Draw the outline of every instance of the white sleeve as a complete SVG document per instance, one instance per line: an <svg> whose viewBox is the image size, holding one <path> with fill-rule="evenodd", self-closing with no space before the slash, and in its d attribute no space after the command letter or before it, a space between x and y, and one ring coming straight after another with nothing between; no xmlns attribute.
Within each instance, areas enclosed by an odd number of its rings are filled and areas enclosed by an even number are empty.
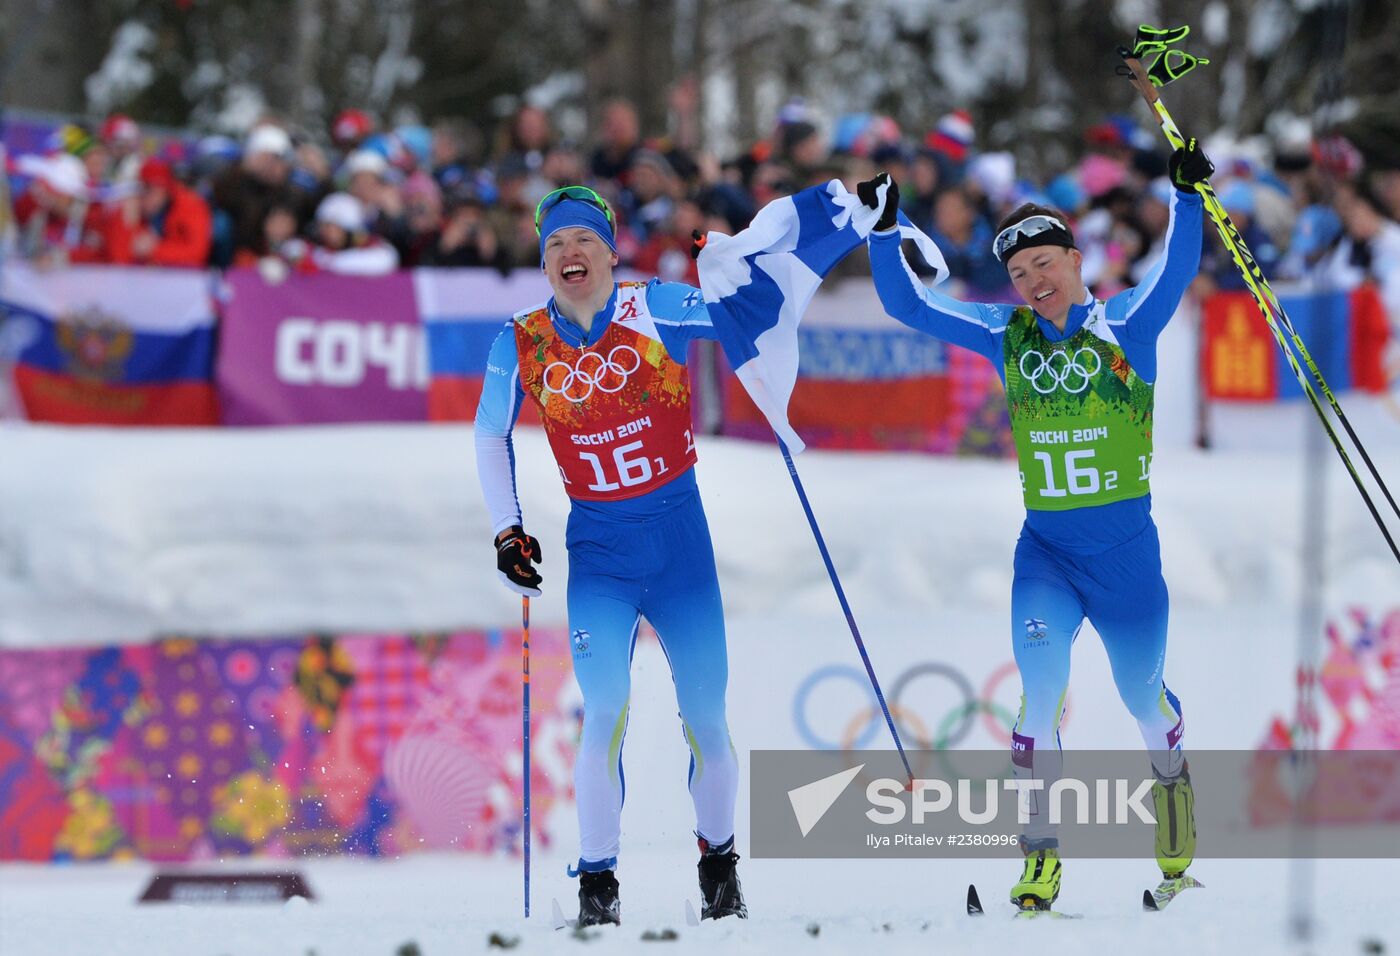
<svg viewBox="0 0 1400 956"><path fill-rule="evenodd" d="M474 438L478 475L487 509L490 514L494 535L513 525L523 524L516 490L512 431L525 396L519 382L519 365L512 322L508 323L491 347L475 421Z"/></svg>

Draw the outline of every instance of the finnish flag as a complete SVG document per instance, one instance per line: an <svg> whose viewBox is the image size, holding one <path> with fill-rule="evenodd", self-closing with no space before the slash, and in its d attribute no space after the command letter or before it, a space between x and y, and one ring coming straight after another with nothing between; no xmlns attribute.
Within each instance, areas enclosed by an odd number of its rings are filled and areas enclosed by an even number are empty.
<svg viewBox="0 0 1400 956"><path fill-rule="evenodd" d="M828 272L866 239L878 220L878 209L868 208L837 179L770 202L757 213L749 227L732 236L711 231L697 261L701 291L725 354L753 401L791 452L799 453L805 446L788 422L787 409L799 367L797 327L814 293ZM935 270L934 284L948 277L946 262L933 241L900 213L898 219L901 237L914 241L929 266ZM888 185L877 187L881 206Z"/></svg>

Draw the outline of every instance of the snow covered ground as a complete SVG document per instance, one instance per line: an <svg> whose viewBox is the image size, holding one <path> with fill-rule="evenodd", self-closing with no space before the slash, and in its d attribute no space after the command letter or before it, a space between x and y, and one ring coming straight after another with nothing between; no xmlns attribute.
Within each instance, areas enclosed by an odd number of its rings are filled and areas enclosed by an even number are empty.
<svg viewBox="0 0 1400 956"><path fill-rule="evenodd" d="M424 855L389 861L329 860L300 863L318 899L308 906L227 908L133 905L153 869L147 865L0 866L0 953L10 956L392 955L413 940L424 955L485 951L492 931L521 939L520 950L818 952L1125 952L1131 947L1196 953L1287 952L1288 864L1202 859L1192 871L1206 884L1157 916L1140 913L1137 900L1156 872L1151 861L1068 861L1060 907L1086 919L1019 925L1000 901L1017 872L1016 861L784 861L747 859L747 775L741 781L739 840L751 921L687 929L681 903L696 892L685 760L664 658L654 641L641 644L635 660L621 879L625 926L583 943L549 929L550 897L571 908L576 884L563 875L577 831L569 811L552 820L556 843L535 856L533 919L520 919L520 860ZM153 432L0 426L0 647L143 640L157 633L272 634L311 628L358 630L512 625L519 603L497 584L475 480L470 428L445 426ZM1296 406L1225 413L1216 423L1220 452L1160 447L1154 466L1154 504L1174 606L1167 675L1188 713L1188 748L1250 748L1261 740L1270 717L1292 708L1305 470L1295 448L1310 411ZM798 464L876 666L887 686L914 663L947 663L980 688L1009 661L1007 607L1012 547L1022 513L1011 463L810 452ZM770 446L711 439L700 442L700 481L715 540L729 617L731 725L738 750L806 746L804 732L839 740L867 700L857 685L827 682L800 708L797 690L821 666L860 666L780 457ZM1327 460L1326 613L1358 605L1379 613L1400 606L1400 575L1339 465ZM1321 861L1318 885L1319 941L1309 952L1359 954L1368 939L1400 947L1400 914L1388 904L1396 862ZM519 435L520 486L528 526L543 542L546 595L532 603L536 623L563 624L565 499L541 435ZM1115 698L1102 649L1090 633L1077 643L1065 744L1077 747L1138 747L1137 730ZM1400 423L1379 406L1355 405L1352 415L1383 471L1400 477ZM905 701L927 725L949 710L946 690L928 685ZM966 882L977 881L991 913L976 922L962 914ZM1000 745L980 723L963 746ZM997 702L1015 705L1014 675L993 692ZM673 943L642 941L644 930L676 929Z"/></svg>
<svg viewBox="0 0 1400 956"><path fill-rule="evenodd" d="M1060 909L1085 915L1083 920L1018 922L998 899L1010 881L1011 861L926 862L922 861L747 861L740 864L752 919L687 927L681 901L696 894L690 849L678 843L633 851L620 875L624 925L590 932L589 941L551 930L550 895L567 907L577 883L562 876L563 857L540 860L532 919L521 918L519 864L437 856L371 864L340 860L302 866L318 900L308 905L209 907L133 904L151 870L144 865L79 868L5 868L1 885L0 948L8 956L308 956L397 956L411 940L424 956L491 952L491 933L520 940L516 953L757 953L1021 954L1188 953L1201 956L1303 952L1341 956L1394 951L1400 943L1400 917L1382 904L1394 862L1325 861L1320 867L1322 916L1316 946L1294 950L1287 935L1282 863L1202 862L1197 868L1206 888L1188 893L1159 915L1141 912L1137 899L1148 864L1123 861L1068 863ZM991 912L975 920L963 914L967 881L978 881ZM669 929L678 935L674 942L643 941L643 934ZM1367 941L1379 941L1385 949L1363 949Z"/></svg>

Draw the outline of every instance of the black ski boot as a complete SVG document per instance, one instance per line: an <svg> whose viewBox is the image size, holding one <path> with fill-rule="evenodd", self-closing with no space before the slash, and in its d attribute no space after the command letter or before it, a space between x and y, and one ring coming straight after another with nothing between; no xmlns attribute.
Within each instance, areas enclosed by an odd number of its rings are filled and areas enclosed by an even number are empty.
<svg viewBox="0 0 1400 956"><path fill-rule="evenodd" d="M579 873L579 914L577 925L582 927L606 924L620 925L620 914L619 885L612 869Z"/></svg>
<svg viewBox="0 0 1400 956"><path fill-rule="evenodd" d="M699 882L702 899L701 919L717 919L728 916L735 916L746 920L748 915L736 869L739 856L733 849L733 838L720 847L713 847L701 837L698 841L701 855L698 865Z"/></svg>

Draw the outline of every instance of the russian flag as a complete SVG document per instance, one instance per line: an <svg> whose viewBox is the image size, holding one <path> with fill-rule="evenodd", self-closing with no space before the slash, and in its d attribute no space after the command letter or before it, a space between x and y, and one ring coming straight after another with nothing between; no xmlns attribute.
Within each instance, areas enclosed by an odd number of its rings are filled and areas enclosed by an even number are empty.
<svg viewBox="0 0 1400 956"><path fill-rule="evenodd" d="M698 262L701 289L725 354L752 399L780 439L794 454L806 447L788 421L788 406L799 373L798 327L816 289L832 268L865 241L878 219L878 210L869 208L837 180L771 202L758 212L749 227L733 236L710 232ZM934 243L900 214L901 236L914 241L940 281L948 276L947 265ZM877 187L882 203L887 185Z"/></svg>
<svg viewBox="0 0 1400 956"><path fill-rule="evenodd" d="M534 270L516 270L507 277L488 269L416 269L413 274L415 295L427 338L430 377L428 389L428 418L437 421L473 421L475 416L490 347L512 316L521 309L547 300L552 293L544 274ZM527 402L522 417L529 418L531 404Z"/></svg>
<svg viewBox="0 0 1400 956"><path fill-rule="evenodd" d="M21 414L30 420L75 424L145 425L216 425L219 419L213 376L216 323L209 276L202 271L154 268L74 267L41 272L19 263L5 264L0 292L5 348L0 348L0 363L14 363L13 375Z"/></svg>

